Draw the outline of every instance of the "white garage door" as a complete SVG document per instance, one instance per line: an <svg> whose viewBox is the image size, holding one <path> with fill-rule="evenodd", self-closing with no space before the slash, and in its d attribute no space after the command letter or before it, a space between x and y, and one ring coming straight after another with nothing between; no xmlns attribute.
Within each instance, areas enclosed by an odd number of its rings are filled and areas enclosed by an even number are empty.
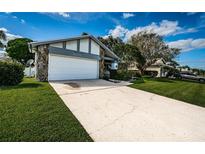
<svg viewBox="0 0 205 154"><path fill-rule="evenodd" d="M98 78L98 61L96 60L81 58L71 57L65 56L61 56L49 54L48 76L48 80L66 80L85 79L94 79Z"/></svg>

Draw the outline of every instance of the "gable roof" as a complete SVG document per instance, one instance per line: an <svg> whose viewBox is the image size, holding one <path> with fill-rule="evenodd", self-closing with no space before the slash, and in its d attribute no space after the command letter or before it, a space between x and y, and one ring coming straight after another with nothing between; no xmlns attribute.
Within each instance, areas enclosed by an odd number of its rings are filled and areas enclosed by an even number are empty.
<svg viewBox="0 0 205 154"><path fill-rule="evenodd" d="M33 42L29 43L29 47L30 49L34 47L38 47L37 46L49 44L62 42L67 41L77 40L87 38L89 38L96 42L99 46L105 50L107 55L108 55L115 59L119 60L119 57L114 53L100 41L98 39L91 35L83 35L81 36L69 38L60 39L52 40L37 42Z"/></svg>

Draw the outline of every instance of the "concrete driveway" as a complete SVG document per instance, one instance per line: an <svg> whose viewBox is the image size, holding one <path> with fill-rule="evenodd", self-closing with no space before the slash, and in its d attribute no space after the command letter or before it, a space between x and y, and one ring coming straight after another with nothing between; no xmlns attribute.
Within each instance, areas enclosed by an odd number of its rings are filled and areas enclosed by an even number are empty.
<svg viewBox="0 0 205 154"><path fill-rule="evenodd" d="M178 101L147 92L130 88L126 86L127 82L121 83L114 83L101 80L86 80L82 81L75 81L53 82L50 83L68 107L95 141L205 141L205 108Z"/></svg>

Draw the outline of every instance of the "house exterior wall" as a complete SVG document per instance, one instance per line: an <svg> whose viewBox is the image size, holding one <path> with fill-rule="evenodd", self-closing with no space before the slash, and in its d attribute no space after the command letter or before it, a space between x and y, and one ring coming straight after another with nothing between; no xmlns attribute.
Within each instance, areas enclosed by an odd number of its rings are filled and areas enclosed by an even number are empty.
<svg viewBox="0 0 205 154"><path fill-rule="evenodd" d="M99 62L99 78L101 78L101 80L104 76L105 66L104 62L104 58L103 57L105 56L105 52L101 47L100 50L100 58L101 58Z"/></svg>
<svg viewBox="0 0 205 154"><path fill-rule="evenodd" d="M61 48L63 48L63 42L59 42L61 43L55 43L49 45L51 46Z"/></svg>
<svg viewBox="0 0 205 154"><path fill-rule="evenodd" d="M66 44L66 49L74 50L77 51L77 40L73 40L75 41L67 41Z"/></svg>
<svg viewBox="0 0 205 154"><path fill-rule="evenodd" d="M158 72L157 76L155 77L161 77L162 75L162 70L161 66L151 66L147 68L146 71L154 71ZM133 70L131 71L135 70L138 70L138 68L134 65L132 65L128 67L128 70Z"/></svg>
<svg viewBox="0 0 205 154"><path fill-rule="evenodd" d="M161 77L162 73L161 75L161 67L159 66L157 67L149 67L145 70L148 71L154 71L158 72L158 73L156 77Z"/></svg>
<svg viewBox="0 0 205 154"><path fill-rule="evenodd" d="M89 51L89 39L80 39L80 51L83 52L88 53Z"/></svg>
<svg viewBox="0 0 205 154"><path fill-rule="evenodd" d="M91 40L90 41L91 41L90 46L90 50L89 48L89 39L80 39L79 42L79 51L87 53L91 52L89 53L97 55L101 54L100 53L100 47L95 41ZM77 51L78 49L78 42L77 40L73 40L71 41L66 41L65 44L65 48L71 50ZM63 42L58 42L60 43L53 43L49 45L53 47L63 48Z"/></svg>
<svg viewBox="0 0 205 154"><path fill-rule="evenodd" d="M36 68L34 67L25 67L24 71L24 75L27 77L34 77L35 75Z"/></svg>
<svg viewBox="0 0 205 154"><path fill-rule="evenodd" d="M91 41L91 53L94 54L99 55L100 53L100 47L97 43L92 40Z"/></svg>
<svg viewBox="0 0 205 154"><path fill-rule="evenodd" d="M63 72L68 75L69 71L72 70L71 73L75 75L76 73L70 66L75 66L79 74L84 71L84 75L86 79L86 75L85 73L86 71L90 72L91 76L94 71L88 71L93 69L93 70L97 71L97 76L96 74L94 75L98 78L103 78L104 76L105 66L104 60L105 54L105 50L97 43L90 38L81 38L83 39L69 40L63 40L60 42L54 43L48 42L48 44L46 45L39 45L35 47L36 52L35 53L36 71L35 77L40 81L48 81L49 79L50 74L54 71L58 72L59 73L57 69L60 69L54 65L60 65L62 70L61 73ZM85 53L91 53L89 54L88 54L87 59L84 55L79 56L75 55L78 53L80 54L80 52L84 54ZM48 47L53 47L58 48L54 54L51 49L51 48ZM65 53L69 52L76 53L74 54L64 54L61 52L65 52ZM59 62L61 61L57 58L60 57L63 62L60 64ZM57 55L55 59L54 56L51 56L52 54ZM91 58L95 56L98 56L98 58ZM80 79L82 79L83 75L82 73ZM92 68L92 65L94 65L95 68ZM64 62L67 60L71 62ZM72 65L71 61L75 64L73 65ZM52 67L56 67L53 70ZM60 50L61 47L62 51L58 51ZM76 74L76 79L77 79L77 75ZM49 49L51 50L49 53ZM54 63L51 61L55 61ZM88 65L88 69L87 66L84 65ZM82 66L81 68L78 66Z"/></svg>

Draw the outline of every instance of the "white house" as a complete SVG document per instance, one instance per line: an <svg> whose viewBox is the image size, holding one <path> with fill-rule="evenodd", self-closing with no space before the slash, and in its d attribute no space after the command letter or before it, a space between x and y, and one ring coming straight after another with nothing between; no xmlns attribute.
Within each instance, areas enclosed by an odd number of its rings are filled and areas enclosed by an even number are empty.
<svg viewBox="0 0 205 154"><path fill-rule="evenodd" d="M92 79L103 78L104 72L111 66L117 66L112 64L117 62L119 58L109 49L101 42L92 35L85 35L77 37L64 39L39 42L35 42L29 43L29 48L31 52L35 52L35 59L36 73L35 75L37 79L41 81L60 80L65 80L88 79Z"/></svg>
<svg viewBox="0 0 205 154"><path fill-rule="evenodd" d="M146 71L154 72L158 73L156 75L156 77L165 77L167 72L166 72L164 68L165 66L169 67L173 67L167 64L166 63L161 57L160 59L159 59L153 64L146 69ZM128 69L129 70L138 70L136 66L136 64L132 64Z"/></svg>

